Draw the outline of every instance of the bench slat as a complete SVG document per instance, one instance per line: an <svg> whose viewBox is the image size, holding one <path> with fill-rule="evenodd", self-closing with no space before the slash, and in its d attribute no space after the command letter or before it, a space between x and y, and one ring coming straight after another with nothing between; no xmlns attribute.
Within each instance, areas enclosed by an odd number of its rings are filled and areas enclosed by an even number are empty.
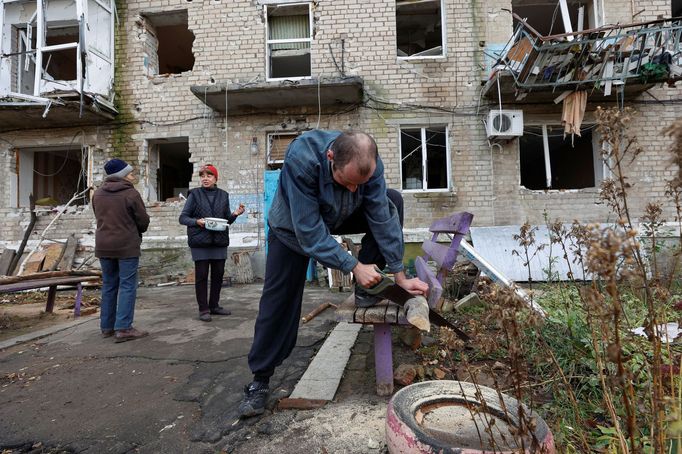
<svg viewBox="0 0 682 454"><path fill-rule="evenodd" d="M473 219L473 214L466 212L459 212L450 216L434 221L429 228L430 231L434 233L460 233L466 235L468 232Z"/></svg>
<svg viewBox="0 0 682 454"><path fill-rule="evenodd" d="M10 292L56 286L60 285L77 284L83 282L93 281L102 279L100 276L69 276L67 277L57 277L42 279L35 279L17 282L16 283L0 285L0 293L5 292Z"/></svg>
<svg viewBox="0 0 682 454"><path fill-rule="evenodd" d="M376 306L371 307L366 309L364 316L364 323L385 323L385 318L388 305L386 304L381 304Z"/></svg>

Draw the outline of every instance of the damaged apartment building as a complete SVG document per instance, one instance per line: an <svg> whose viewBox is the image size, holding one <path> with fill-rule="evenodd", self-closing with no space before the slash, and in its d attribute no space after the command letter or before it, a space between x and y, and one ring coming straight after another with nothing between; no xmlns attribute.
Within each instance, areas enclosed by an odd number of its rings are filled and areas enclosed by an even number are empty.
<svg viewBox="0 0 682 454"><path fill-rule="evenodd" d="M471 211L477 227L543 223L544 217L609 222L607 207L599 203L599 185L608 173L601 156L594 113L597 106L630 106L638 110L631 125L646 153L627 170L632 185L633 213L639 217L647 201L663 199L665 182L678 172L670 163L662 130L680 116L682 51L682 0L31 0L0 0L0 205L2 246L16 249L29 225L32 194L38 219L29 243L44 233L46 242L77 238L79 266L97 266L93 256L95 221L89 205L90 189L102 182L104 161L117 156L133 164L152 220L143 242L142 276L173 276L191 269L184 227L177 223L187 189L198 185L197 168L210 162L220 170L219 186L230 192L232 204L244 203L247 213L231 226L232 267L247 265L252 276L262 275L268 207L289 143L302 133L315 128L365 130L374 136L385 164L387 185L401 191L405 199L405 241L420 244L431 221L458 211ZM580 106L568 135L561 116L566 101Z"/></svg>

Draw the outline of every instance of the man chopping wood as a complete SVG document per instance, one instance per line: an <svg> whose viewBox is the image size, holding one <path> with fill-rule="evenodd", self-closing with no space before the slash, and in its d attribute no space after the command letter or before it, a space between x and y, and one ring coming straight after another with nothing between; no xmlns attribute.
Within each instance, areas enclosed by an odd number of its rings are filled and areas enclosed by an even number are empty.
<svg viewBox="0 0 682 454"><path fill-rule="evenodd" d="M324 266L354 274L356 306L367 308L381 299L362 290L380 282L382 277L376 270L386 268L394 274L396 283L414 295L428 292L428 285L417 278L407 279L403 269L403 199L398 191L386 188L383 165L373 138L366 133L315 130L302 134L288 148L275 196L268 215L269 233L264 286L255 327L254 339L248 358L249 366L254 376L253 381L244 388L244 397L239 406L239 417L255 416L264 412L269 390L269 380L275 370L290 354L296 344L307 266L311 257ZM358 259L349 254L331 235L365 233Z"/></svg>

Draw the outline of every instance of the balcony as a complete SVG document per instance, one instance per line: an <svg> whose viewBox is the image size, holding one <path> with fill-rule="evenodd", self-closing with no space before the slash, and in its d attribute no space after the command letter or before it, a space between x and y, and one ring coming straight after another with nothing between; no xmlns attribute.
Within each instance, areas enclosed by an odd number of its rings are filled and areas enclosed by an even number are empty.
<svg viewBox="0 0 682 454"><path fill-rule="evenodd" d="M114 0L58 0L47 2L40 0L0 1L0 94L0 132L19 129L30 129L103 124L111 121L117 113L112 104L114 71Z"/></svg>
<svg viewBox="0 0 682 454"><path fill-rule="evenodd" d="M681 50L682 18L666 19L643 23L604 27L572 33L548 36L542 36L517 15L513 14L517 22L514 34L502 51L483 88L483 94L486 98L508 102L558 102L573 91L588 91L589 101L613 101L635 97L658 83L667 83L672 86L682 78L682 54Z"/></svg>
<svg viewBox="0 0 682 454"><path fill-rule="evenodd" d="M342 106L357 105L363 103L363 80L359 77L341 77L326 79L307 79L276 81L242 84L192 86L191 91L199 99L214 110L230 115L239 115L265 113L302 113L308 110L329 109Z"/></svg>

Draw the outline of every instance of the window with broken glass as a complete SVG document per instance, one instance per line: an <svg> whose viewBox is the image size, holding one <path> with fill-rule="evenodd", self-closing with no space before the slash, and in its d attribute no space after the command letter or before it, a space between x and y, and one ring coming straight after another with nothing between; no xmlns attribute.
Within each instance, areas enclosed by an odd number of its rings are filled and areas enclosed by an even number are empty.
<svg viewBox="0 0 682 454"><path fill-rule="evenodd" d="M546 190L550 189L563 190L591 188L597 186L608 172L601 156L600 148L597 135L593 130L593 126L586 126L581 129L581 136L564 135L564 127L560 125L544 125L524 126L524 135L519 139L520 159L520 180L523 187L533 190Z"/></svg>
<svg viewBox="0 0 682 454"><path fill-rule="evenodd" d="M149 190L147 197L149 201L174 201L181 194L187 198L193 174L193 165L190 161L189 137L178 137L175 138L152 139L148 141L149 161L149 168L152 169L146 177Z"/></svg>
<svg viewBox="0 0 682 454"><path fill-rule="evenodd" d="M90 185L89 181L91 177L88 173L89 152L88 147L72 146L57 146L44 148L27 148L17 150L15 157L16 161L16 172L10 178L16 178L16 185L17 207L29 207L29 197L32 193L37 205L53 206L66 204L73 196L85 190ZM73 202L76 206L88 203L88 193Z"/></svg>
<svg viewBox="0 0 682 454"><path fill-rule="evenodd" d="M195 62L193 51L194 34L188 27L188 10L175 10L166 12L145 15L145 27L147 31L145 35L145 49L149 58L145 60L148 75L171 74L179 74L192 70Z"/></svg>
<svg viewBox="0 0 682 454"><path fill-rule="evenodd" d="M522 18L526 19L526 23L544 36L556 34L570 33L590 29L603 25L600 9L600 2L593 0L557 0L544 2L535 0L512 0L512 11Z"/></svg>
<svg viewBox="0 0 682 454"><path fill-rule="evenodd" d="M267 165L269 170L274 170L282 168L288 147L301 132L290 132L282 133L278 132L276 133L269 133L267 136Z"/></svg>
<svg viewBox="0 0 682 454"><path fill-rule="evenodd" d="M417 58L440 57L445 55L444 43L443 10L442 0L396 0L396 23L397 57L402 58Z"/></svg>
<svg viewBox="0 0 682 454"><path fill-rule="evenodd" d="M18 0L10 2L0 2L0 17L2 21L2 31L0 43L0 52L6 58L0 59L0 97L8 96L30 100L50 92L77 92L82 91L107 97L111 94L113 79L113 13L115 6L112 0L52 0L48 2L40 1ZM42 70L36 72L36 66Z"/></svg>
<svg viewBox="0 0 682 454"><path fill-rule="evenodd" d="M298 3L296 4L265 5L266 27L266 69L268 79L299 79L311 76L312 14L310 3Z"/></svg>
<svg viewBox="0 0 682 454"><path fill-rule="evenodd" d="M450 173L449 158L447 138L447 128L443 126L429 127L409 127L401 128L400 133L401 167L401 181L403 190L445 190L449 189Z"/></svg>

